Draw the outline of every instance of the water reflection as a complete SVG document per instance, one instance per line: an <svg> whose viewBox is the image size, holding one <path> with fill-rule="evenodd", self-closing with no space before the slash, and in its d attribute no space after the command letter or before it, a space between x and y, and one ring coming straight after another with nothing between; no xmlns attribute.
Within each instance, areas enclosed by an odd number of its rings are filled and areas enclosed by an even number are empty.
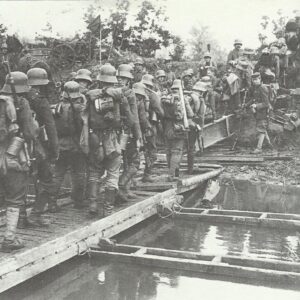
<svg viewBox="0 0 300 300"><path fill-rule="evenodd" d="M300 189L296 187L286 187L282 186L253 183L243 180L228 180L222 184L221 189L215 200L220 209L231 209L251 211L258 211L280 213L300 213L300 203L299 199ZM188 206L192 206L197 207L198 200L194 200L194 205L189 204Z"/></svg>

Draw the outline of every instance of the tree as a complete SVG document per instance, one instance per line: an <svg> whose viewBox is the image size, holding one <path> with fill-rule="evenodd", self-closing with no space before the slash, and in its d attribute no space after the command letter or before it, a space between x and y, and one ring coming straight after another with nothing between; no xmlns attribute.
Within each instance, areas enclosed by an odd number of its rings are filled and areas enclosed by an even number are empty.
<svg viewBox="0 0 300 300"><path fill-rule="evenodd" d="M261 28L261 32L259 32L258 37L258 38L263 46L266 42L269 34L269 30L273 34L278 38L282 37L284 36L285 26L289 18L288 16L284 15L282 10L278 10L276 18L272 19L268 16L266 15L262 16L261 23L260 22Z"/></svg>
<svg viewBox="0 0 300 300"><path fill-rule="evenodd" d="M185 51L185 45L183 40L178 36L174 36L172 40L172 44L174 45L174 50L171 54L170 52L171 59L175 61L179 61L183 60L183 58Z"/></svg>
<svg viewBox="0 0 300 300"><path fill-rule="evenodd" d="M226 58L226 51L220 47L220 46L217 41L213 38L211 32L209 31L209 27L200 24L197 27L193 26L190 33L192 38L188 41L189 44L191 48L191 56L192 60L199 61L203 59L204 53L208 51L208 45L210 45L212 56L214 61L217 62L224 62Z"/></svg>

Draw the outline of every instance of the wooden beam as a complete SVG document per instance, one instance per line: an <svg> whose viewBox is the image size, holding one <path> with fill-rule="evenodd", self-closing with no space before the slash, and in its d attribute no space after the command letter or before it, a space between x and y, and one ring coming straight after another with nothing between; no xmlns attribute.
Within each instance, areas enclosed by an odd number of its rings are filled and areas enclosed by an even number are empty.
<svg viewBox="0 0 300 300"><path fill-rule="evenodd" d="M198 252L194 252L171 250L156 248L143 247L117 244L110 249L106 249L95 246L91 248L92 255L96 257L107 258L123 262L141 264L153 267L176 269L208 274L236 277L250 278L264 282L268 281L287 284L285 285L299 285L300 281L300 263L286 262L264 259L254 259L230 256L203 255Z"/></svg>
<svg viewBox="0 0 300 300"><path fill-rule="evenodd" d="M159 193L147 199L107 217L94 222L77 230L36 247L20 253L16 253L13 257L0 262L0 293L50 268L79 254L88 250L90 244L98 242L99 237L105 237L109 238L133 226L157 213L157 204L167 205L178 201L175 188L161 193Z"/></svg>

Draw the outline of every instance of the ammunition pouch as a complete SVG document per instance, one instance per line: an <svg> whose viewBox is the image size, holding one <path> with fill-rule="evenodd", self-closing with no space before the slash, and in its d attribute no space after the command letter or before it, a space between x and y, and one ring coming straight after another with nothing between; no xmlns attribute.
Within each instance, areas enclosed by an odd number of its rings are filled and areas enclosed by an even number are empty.
<svg viewBox="0 0 300 300"><path fill-rule="evenodd" d="M99 113L105 113L114 109L114 102L112 97L107 97L103 98L99 98L95 99L94 103L96 111Z"/></svg>

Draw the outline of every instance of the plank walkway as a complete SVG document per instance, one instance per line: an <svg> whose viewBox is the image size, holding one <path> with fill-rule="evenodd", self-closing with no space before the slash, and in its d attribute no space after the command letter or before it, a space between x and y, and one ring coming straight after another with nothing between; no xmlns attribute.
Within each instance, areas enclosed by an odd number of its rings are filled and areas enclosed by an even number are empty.
<svg viewBox="0 0 300 300"><path fill-rule="evenodd" d="M63 198L61 201L66 206L63 206L61 212L54 214L47 213L46 215L52 224L47 228L35 228L18 230L18 235L27 243L25 248L10 254L0 253L0 293L73 257L84 253L89 250L90 245L97 243L100 238L110 238L123 231L156 214L160 206L168 206L182 201L182 197L177 195L201 185L203 182L220 174L223 169L217 169L213 171L181 179L177 184L163 183L159 183L160 188L160 192L157 192L157 188L153 184L153 189L148 185L147 189L144 184L138 182L135 192L138 196L137 200L116 208L112 215L101 219L90 219L86 210L80 210L74 209L70 203L70 199ZM5 219L0 214L0 224L4 225ZM1 237L5 231L3 225L0 229ZM140 190L142 185L145 190Z"/></svg>

